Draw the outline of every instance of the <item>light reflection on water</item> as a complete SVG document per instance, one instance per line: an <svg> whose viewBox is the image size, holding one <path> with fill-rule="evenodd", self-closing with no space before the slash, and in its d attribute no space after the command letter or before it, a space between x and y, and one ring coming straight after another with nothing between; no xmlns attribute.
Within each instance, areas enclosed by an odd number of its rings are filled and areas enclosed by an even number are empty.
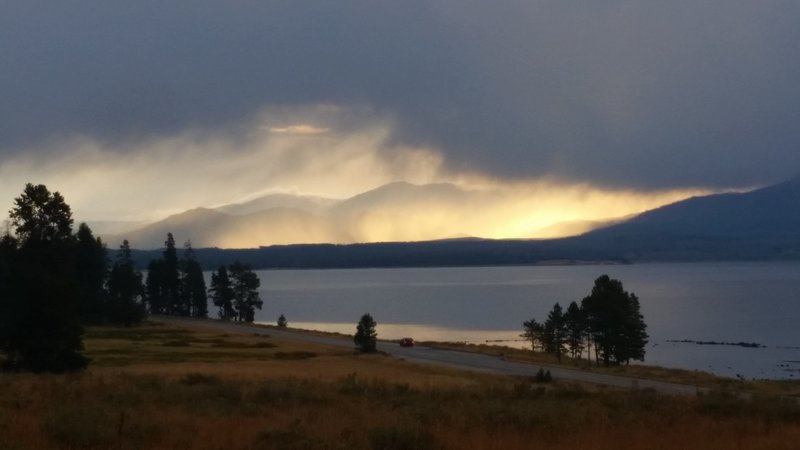
<svg viewBox="0 0 800 450"><path fill-rule="evenodd" d="M389 339L411 336L417 340L459 341L482 343L488 340L518 340L523 321L533 318L543 322L555 301L566 307L570 301L579 301L590 292L594 279L603 274L622 280L626 289L639 297L650 337L645 363L709 371L728 376L742 375L747 378L800 378L800 285L800 263L693 263L582 266L321 270L285 270L259 271L265 310L256 312L256 322L274 323L282 312L293 326L352 334L361 315L368 311L378 323L378 337ZM751 348L666 342L683 339L725 342L757 342L767 348ZM525 342L508 342L503 345L524 346Z"/></svg>
<svg viewBox="0 0 800 450"><path fill-rule="evenodd" d="M519 348L530 346L520 338L518 333L500 330L486 330L460 329L412 324L377 324L378 339L391 340L398 340L404 337L411 337L416 341L458 342L462 343L483 344L487 343ZM288 325L293 328L308 330L313 330L353 335L357 329L355 323L305 322L293 322Z"/></svg>

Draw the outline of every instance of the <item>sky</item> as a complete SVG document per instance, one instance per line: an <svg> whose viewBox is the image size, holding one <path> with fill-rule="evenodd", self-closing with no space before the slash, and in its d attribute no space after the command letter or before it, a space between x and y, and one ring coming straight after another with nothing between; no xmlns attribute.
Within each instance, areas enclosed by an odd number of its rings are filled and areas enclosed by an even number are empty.
<svg viewBox="0 0 800 450"><path fill-rule="evenodd" d="M501 194L510 205L527 205L535 197L552 198L548 211L516 208L509 221L524 221L526 213L570 220L598 220L630 214L691 195L752 188L782 181L800 173L800 2L771 0L706 0L651 2L637 0L415 1L317 1L195 0L87 1L0 0L0 204L6 212L26 182L42 183L64 195L78 220L148 221L198 206L212 207L277 192L345 199L391 182L451 183L470 192ZM493 233L502 237L532 237L528 228Z"/></svg>

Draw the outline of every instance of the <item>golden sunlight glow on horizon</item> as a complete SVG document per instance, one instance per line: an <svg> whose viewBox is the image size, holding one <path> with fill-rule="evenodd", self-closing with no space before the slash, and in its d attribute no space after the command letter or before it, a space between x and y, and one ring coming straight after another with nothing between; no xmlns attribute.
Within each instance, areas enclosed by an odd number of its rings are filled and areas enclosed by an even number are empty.
<svg viewBox="0 0 800 450"><path fill-rule="evenodd" d="M275 244L331 242L336 243L427 240L460 237L505 238L551 238L583 233L606 221L619 219L693 196L713 193L703 189L681 189L652 192L605 188L569 180L549 178L510 181L475 171L454 170L436 149L401 146L391 143L392 123L369 115L359 116L360 128L342 131L322 119L331 112L342 114L342 109L323 109L307 118L284 119L279 113L268 112L254 120L247 133L239 136L195 130L111 146L83 136L58 142L59 152L43 161L23 156L0 165L1 191L7 212L26 182L41 183L64 195L77 221L154 221L198 207L210 208L259 199L262 195L282 193L314 208L292 207L260 213L258 221L239 220L224 227L202 221L185 223L188 236L176 236L176 240L191 239L195 245L244 248Z"/></svg>
<svg viewBox="0 0 800 450"><path fill-rule="evenodd" d="M516 191L518 196L503 191L503 185L490 190L468 190L446 185L410 186L412 192L419 189L418 195L411 195L406 191L378 203L366 203L343 211L333 208L331 213L312 215L298 222L280 215L270 220L268 226L250 223L241 223L219 236L213 245L225 248L245 248L268 245L302 243L338 243L414 241L467 237L502 239L521 238L554 238L580 234L611 221L702 193L701 191L676 191L653 194L643 194L630 191L616 192L598 190L585 186L550 186L551 192L544 192L541 185L519 194L520 186L516 184L511 191Z"/></svg>

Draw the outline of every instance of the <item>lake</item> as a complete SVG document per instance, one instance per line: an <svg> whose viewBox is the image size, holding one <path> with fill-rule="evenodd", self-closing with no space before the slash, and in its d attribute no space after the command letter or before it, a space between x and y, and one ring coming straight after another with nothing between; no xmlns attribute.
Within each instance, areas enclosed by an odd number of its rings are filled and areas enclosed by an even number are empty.
<svg viewBox="0 0 800 450"><path fill-rule="evenodd" d="M367 311L376 319L379 338L392 339L409 336L417 340L463 341L475 343L494 342L504 345L525 346L519 339L523 321L534 318L542 323L556 301L564 307L588 295L597 276L605 274L622 281L626 289L638 295L650 338L644 363L672 367L703 370L723 375L750 378L800 378L800 262L773 263L703 263L510 267L316 270L281 270L259 271L264 309L256 312L256 321L273 324L282 312L293 327L353 333L361 315ZM763 347L753 348L730 345L698 345L696 341L712 341L720 343L758 343Z"/></svg>

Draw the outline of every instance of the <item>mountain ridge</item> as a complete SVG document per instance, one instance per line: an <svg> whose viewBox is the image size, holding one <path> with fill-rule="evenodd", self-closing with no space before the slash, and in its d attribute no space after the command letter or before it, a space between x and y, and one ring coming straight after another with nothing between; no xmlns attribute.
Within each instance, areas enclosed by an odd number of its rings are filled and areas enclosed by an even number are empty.
<svg viewBox="0 0 800 450"><path fill-rule="evenodd" d="M453 184L441 183L417 185L405 182L392 182L342 200L328 199L321 197L269 194L246 202L223 205L216 208L197 208L177 214L128 232L102 236L107 242L128 239L131 245L141 248L157 248L162 246L166 232L172 232L176 239L189 238L196 247L250 247L273 244L333 242L343 244L362 242L430 240L479 235L477 231L488 220L500 221L486 210L489 205L500 203L501 198L494 194L465 190ZM256 230L248 241L243 235L245 229ZM277 225L270 234L266 232L266 228ZM288 223L294 217L295 224ZM476 209L483 214L474 214Z"/></svg>
<svg viewBox="0 0 800 450"><path fill-rule="evenodd" d="M644 212L622 223L594 230L572 239L572 245L607 251L614 250L620 258L634 260L790 259L800 259L800 178L794 178L788 181L742 193L725 193L694 197Z"/></svg>
<svg viewBox="0 0 800 450"><path fill-rule="evenodd" d="M345 267L455 265L534 264L544 261L604 261L627 262L656 261L746 260L800 259L800 177L747 192L716 194L694 197L647 211L617 223L610 224L578 236L554 239L524 239L494 240L477 238L463 239L448 239L456 236L407 242L392 241L369 244L356 244L358 229L343 228L337 231L340 244L297 243L289 241L256 249L228 252L251 259L259 267ZM280 228L280 217L294 217L310 223L322 219L311 214L287 209L275 208L261 213L273 223L266 228L270 231ZM211 223L229 221L231 216L216 211L199 208L178 216L182 220L200 217ZM379 197L393 190L404 190L411 196L428 192L418 186L399 183L370 194ZM358 199L344 209L350 214L358 217L375 211L357 207L367 196ZM153 235L151 239L163 242L163 236ZM449 186L440 187L444 193L451 191ZM285 219L283 227L293 228ZM401 220L390 215L387 220ZM320 232L321 239L330 235Z"/></svg>

